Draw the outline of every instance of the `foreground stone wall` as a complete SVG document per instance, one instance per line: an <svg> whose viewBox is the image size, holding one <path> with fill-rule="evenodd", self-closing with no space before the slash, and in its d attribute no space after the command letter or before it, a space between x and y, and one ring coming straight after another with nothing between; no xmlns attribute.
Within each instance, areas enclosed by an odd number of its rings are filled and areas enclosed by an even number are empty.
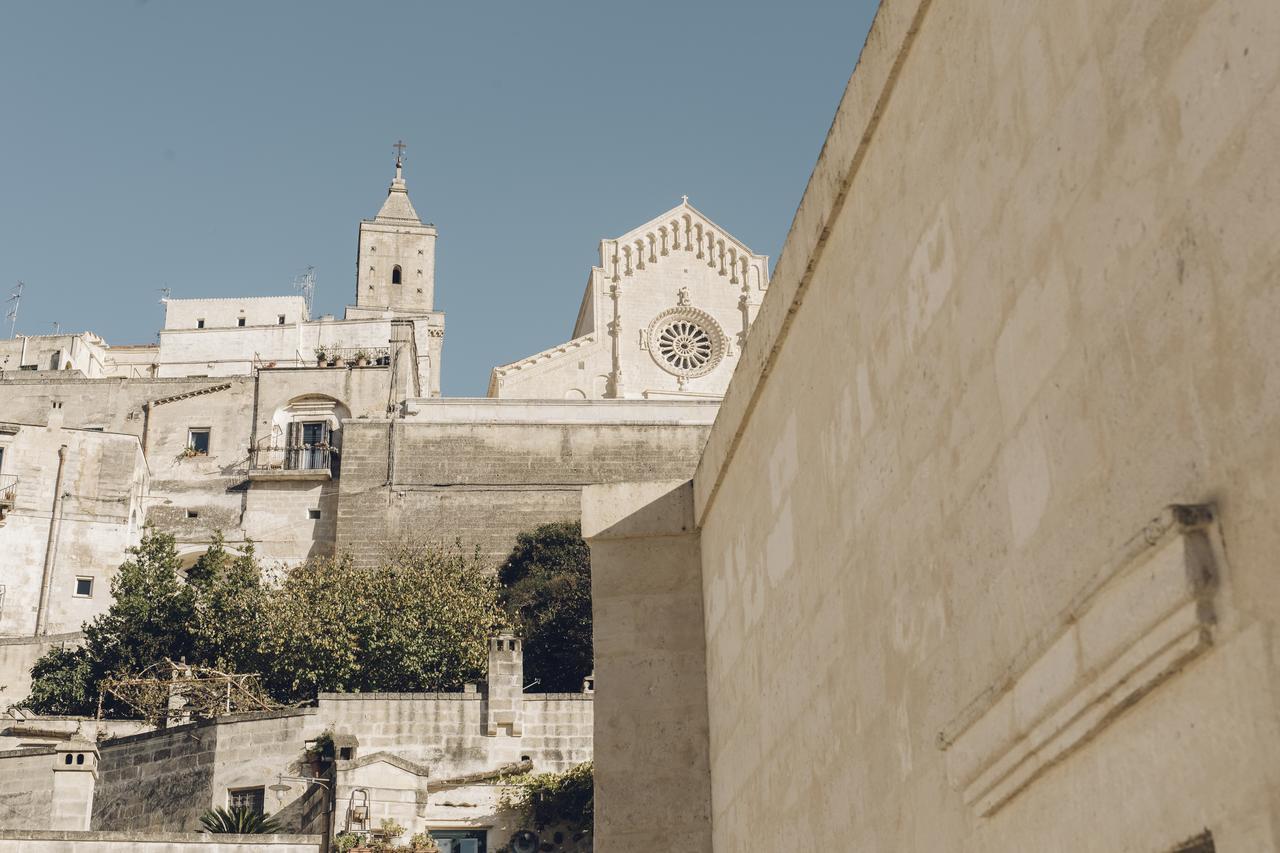
<svg viewBox="0 0 1280 853"><path fill-rule="evenodd" d="M1274 153L1280 120L1280 5L1264 0L1140 4L1115 2L980 4L938 0L885 0L850 82L693 482L704 598L713 850L1274 850L1280 848L1278 656L1280 516L1280 337L1280 173ZM669 738L639 756L625 736L597 727L598 772L628 758L656 776ZM597 577L645 571L643 550L596 569ZM603 720L608 662L598 657Z"/></svg>
<svg viewBox="0 0 1280 853"><path fill-rule="evenodd" d="M591 694L528 694L521 703L522 736L486 735L488 705L482 692L450 694L321 694L315 707L241 714L155 732L117 738L101 743L91 828L98 830L141 832L175 832L199 830L199 816L215 805L225 805L230 790L273 786L281 776L310 777L319 772L306 755L307 743L327 732L352 744L354 759L383 754L429 767L432 785L529 761L537 772L559 772L592 759L593 702ZM288 792L267 794L266 808L290 832L321 832L325 830L324 787L293 782ZM488 819L501 791L490 778L476 789L483 797L472 804L458 792L466 785L452 784L430 794L428 817L441 821ZM43 826L29 798L13 805L14 821L0 826L35 829ZM21 776L9 762L29 760L24 756L7 759L0 753L0 786ZM493 843L505 842L512 828L493 820ZM53 750L45 749L37 760L41 774L48 775Z"/></svg>
<svg viewBox="0 0 1280 853"><path fill-rule="evenodd" d="M0 831L0 853L73 853L78 850L87 853L252 853L262 850L272 853L321 853L324 839L319 835L224 835L212 836L194 833L147 833L86 831L82 832L32 831Z"/></svg>

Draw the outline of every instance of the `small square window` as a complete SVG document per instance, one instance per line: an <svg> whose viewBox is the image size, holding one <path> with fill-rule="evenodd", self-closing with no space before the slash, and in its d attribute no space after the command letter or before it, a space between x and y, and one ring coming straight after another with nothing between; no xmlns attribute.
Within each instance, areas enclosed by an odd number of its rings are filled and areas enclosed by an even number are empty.
<svg viewBox="0 0 1280 853"><path fill-rule="evenodd" d="M196 324L196 329L201 329L205 328L205 319L197 319Z"/></svg>
<svg viewBox="0 0 1280 853"><path fill-rule="evenodd" d="M308 515L309 519L315 520L319 520L321 517L321 509L308 509Z"/></svg>
<svg viewBox="0 0 1280 853"><path fill-rule="evenodd" d="M188 509L185 513L186 518L191 519L195 519L199 517L199 514L197 510L192 510Z"/></svg>
<svg viewBox="0 0 1280 853"><path fill-rule="evenodd" d="M246 326L246 317L239 317L237 320L237 326L242 327Z"/></svg>
<svg viewBox="0 0 1280 853"><path fill-rule="evenodd" d="M264 787L233 789L228 791L228 807L232 809L247 809L253 813L260 815L264 814L265 796L265 791Z"/></svg>
<svg viewBox="0 0 1280 853"><path fill-rule="evenodd" d="M278 316L278 324L283 326L286 322L286 315L282 314Z"/></svg>
<svg viewBox="0 0 1280 853"><path fill-rule="evenodd" d="M92 597L93 587L93 577L77 577L75 580L75 596L87 598Z"/></svg>
<svg viewBox="0 0 1280 853"><path fill-rule="evenodd" d="M194 455L206 455L209 453L210 441L210 428L191 428L189 431L188 450Z"/></svg>

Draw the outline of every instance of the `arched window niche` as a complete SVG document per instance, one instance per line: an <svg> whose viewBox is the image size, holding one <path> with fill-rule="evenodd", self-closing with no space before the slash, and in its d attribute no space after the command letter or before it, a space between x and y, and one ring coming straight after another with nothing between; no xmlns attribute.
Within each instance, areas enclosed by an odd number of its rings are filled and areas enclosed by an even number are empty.
<svg viewBox="0 0 1280 853"><path fill-rule="evenodd" d="M312 394L293 398L273 414L271 434L259 440L255 453L254 467L258 469L278 469L288 471L330 471L334 477L338 474L343 420L350 417L350 411L342 402L324 395Z"/></svg>
<svg viewBox="0 0 1280 853"><path fill-rule="evenodd" d="M394 285L398 285L402 283L402 270L400 265L393 266L391 282Z"/></svg>

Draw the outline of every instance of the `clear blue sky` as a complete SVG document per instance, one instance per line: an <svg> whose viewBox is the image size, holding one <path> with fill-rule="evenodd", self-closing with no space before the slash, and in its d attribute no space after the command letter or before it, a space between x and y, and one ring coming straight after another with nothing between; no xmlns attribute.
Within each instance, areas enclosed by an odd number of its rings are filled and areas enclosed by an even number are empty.
<svg viewBox="0 0 1280 853"><path fill-rule="evenodd" d="M115 344L151 342L161 323L160 287L182 297L283 294L306 265L318 268L317 313L338 313L353 298L357 222L376 213L392 173L392 143L400 137L409 144L405 175L418 213L439 228L436 308L447 312L443 386L445 395L483 395L491 368L567 339L599 239L624 232L675 204L682 194L757 251L776 257L875 11L872 0L761 2L279 2L177 2L173 0L5 2L0 48L0 294L26 281L17 331L30 334L91 329Z"/></svg>

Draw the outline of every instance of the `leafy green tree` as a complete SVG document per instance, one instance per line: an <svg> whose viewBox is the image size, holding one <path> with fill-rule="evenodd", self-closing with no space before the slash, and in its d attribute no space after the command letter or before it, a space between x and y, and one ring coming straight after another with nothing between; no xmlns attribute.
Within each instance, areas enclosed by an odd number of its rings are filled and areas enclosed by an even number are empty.
<svg viewBox="0 0 1280 853"><path fill-rule="evenodd" d="M406 547L391 555L384 566L361 569L344 558L314 560L287 573L280 588L271 595L265 644L272 671L269 686L276 698L309 697L320 691L370 691L457 690L466 682L482 678L487 662L487 636L503 622L494 581L476 555L467 556L460 548Z"/></svg>
<svg viewBox="0 0 1280 853"><path fill-rule="evenodd" d="M538 679L537 690L548 692L577 692L593 667L590 555L578 522L560 522L539 526L533 531L519 534L515 548L498 571L502 605L524 638L524 672L527 681Z"/></svg>
<svg viewBox="0 0 1280 853"><path fill-rule="evenodd" d="M347 559L317 559L286 572L279 587L265 584L251 543L238 555L227 550L220 534L182 579L172 535L148 532L112 582L114 601L109 610L86 625L82 648L50 651L33 668L33 690L24 705L42 714L87 715L95 712L103 679L137 673L168 658L236 673L259 673L267 690L279 701L306 700L319 691L379 691L452 690L483 676L487 661L487 636L505 623L497 598L496 582L476 555L467 556L460 548L405 547L374 569L357 568ZM103 710L109 715L130 713L107 698Z"/></svg>
<svg viewBox="0 0 1280 853"><path fill-rule="evenodd" d="M195 595L193 634L193 660L220 669L243 673L260 671L266 662L262 660L264 624L269 601L268 592L262 580L262 570L256 559L253 541L247 542L240 555L229 552L219 531L207 550L187 572L187 580Z"/></svg>
<svg viewBox="0 0 1280 853"><path fill-rule="evenodd" d="M53 648L38 659L31 670L32 682L31 692L22 705L40 713L63 716L87 716L96 713L97 687L93 678L90 656L85 648Z"/></svg>

